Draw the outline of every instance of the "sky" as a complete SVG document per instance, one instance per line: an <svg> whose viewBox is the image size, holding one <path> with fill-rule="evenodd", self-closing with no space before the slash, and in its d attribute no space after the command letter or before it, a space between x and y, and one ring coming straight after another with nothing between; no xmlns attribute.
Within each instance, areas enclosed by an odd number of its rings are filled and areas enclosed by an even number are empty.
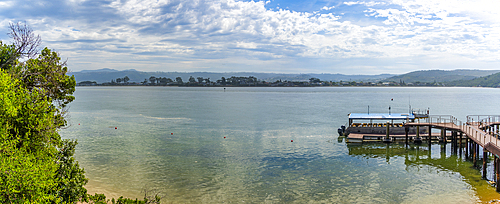
<svg viewBox="0 0 500 204"><path fill-rule="evenodd" d="M66 60L70 71L93 70L107 68L119 70L135 69L141 71L188 72L263 72L284 73L401 74L413 71L437 69L445 70L464 69L500 70L500 0L397 0L363 1L313 0L305 1L287 0L249 1L243 0L0 0L0 39L5 43L12 43L7 35L9 23L26 22L42 39L42 45L58 52Z"/></svg>

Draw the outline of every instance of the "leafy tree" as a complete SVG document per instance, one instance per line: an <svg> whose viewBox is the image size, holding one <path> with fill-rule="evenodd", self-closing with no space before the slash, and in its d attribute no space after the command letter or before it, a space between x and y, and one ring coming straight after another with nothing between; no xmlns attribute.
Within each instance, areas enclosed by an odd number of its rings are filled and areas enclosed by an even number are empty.
<svg viewBox="0 0 500 204"><path fill-rule="evenodd" d="M197 77L198 83L201 83L199 84L203 83L203 79L204 81L203 77Z"/></svg>
<svg viewBox="0 0 500 204"><path fill-rule="evenodd" d="M176 77L176 81L178 85L179 84L182 85L183 83L182 78L180 77Z"/></svg>
<svg viewBox="0 0 500 204"><path fill-rule="evenodd" d="M86 195L87 191L83 186L89 181L84 175L85 171L81 168L80 168L78 163L73 157L75 150L75 146L78 144L77 141L67 140L67 139L62 141L62 146L57 154L58 163L59 167L57 171L56 170L58 180L57 181L57 186L59 190L57 193L58 197L62 197L64 201L73 203L78 202L82 195Z"/></svg>
<svg viewBox="0 0 500 204"><path fill-rule="evenodd" d="M116 81L117 83L121 83L122 82L122 78L117 78Z"/></svg>
<svg viewBox="0 0 500 204"><path fill-rule="evenodd" d="M67 104L74 100L73 94L76 84L73 76L66 76L67 68L56 52L46 48L36 57L39 38L35 36L27 26L11 24L11 30L9 34L14 40L13 45L0 44L0 99L0 203L45 203L74 202L85 197L86 191L83 187L87 181L84 174L72 157L73 153L68 145L74 144L72 149L77 142L62 141L57 131L61 127L66 125L65 114ZM67 156L59 157L60 153Z"/></svg>
<svg viewBox="0 0 500 204"><path fill-rule="evenodd" d="M9 24L10 31L8 34L13 40L13 45L4 45L0 40L0 47L2 47L0 54L0 69L4 70L9 69L13 66L15 66L20 58L30 58L36 55L38 51L38 47L41 43L41 39L39 35L35 35L32 31L30 27L25 24L23 25L19 22L15 24Z"/></svg>
<svg viewBox="0 0 500 204"><path fill-rule="evenodd" d="M156 80L156 77L152 76L149 78L149 80L151 84L155 84Z"/></svg>
<svg viewBox="0 0 500 204"><path fill-rule="evenodd" d="M55 174L57 166L52 157L56 150L53 145L46 148L46 144L55 136L55 127L52 122L52 118L54 113L54 109L41 93L37 91L30 93L27 89L22 87L20 81L12 78L3 71L0 71L0 179L0 203L49 202L57 200L55 194L50 193L56 190L56 183Z"/></svg>
<svg viewBox="0 0 500 204"><path fill-rule="evenodd" d="M192 76L190 76L189 81L189 83L196 83L196 79Z"/></svg>
<svg viewBox="0 0 500 204"><path fill-rule="evenodd" d="M166 84L174 82L173 81L173 80L169 78L163 77L160 81L161 84Z"/></svg>
<svg viewBox="0 0 500 204"><path fill-rule="evenodd" d="M320 83L321 82L320 79L316 78L311 78L309 79L310 83Z"/></svg>
<svg viewBox="0 0 500 204"><path fill-rule="evenodd" d="M128 76L125 76L123 79L124 84L125 83L128 83L129 79L130 80Z"/></svg>
<svg viewBox="0 0 500 204"><path fill-rule="evenodd" d="M60 62L61 59L56 52L54 52L47 48L44 48L38 58L30 59L23 63L21 63L17 66L13 67L8 71L13 77L21 79L25 87L29 90L38 89L46 90L45 95L58 105L58 107L63 108L69 103L73 101L75 96L71 96L75 90L76 80L75 82L74 76L66 76L67 71L66 62Z"/></svg>

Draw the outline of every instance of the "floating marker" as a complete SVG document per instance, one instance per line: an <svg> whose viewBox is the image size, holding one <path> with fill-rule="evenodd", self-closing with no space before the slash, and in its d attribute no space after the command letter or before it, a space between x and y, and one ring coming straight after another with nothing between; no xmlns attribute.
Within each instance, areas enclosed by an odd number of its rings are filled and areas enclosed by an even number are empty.
<svg viewBox="0 0 500 204"><path fill-rule="evenodd" d="M117 127L114 128L117 129Z"/></svg>
<svg viewBox="0 0 500 204"><path fill-rule="evenodd" d="M293 142L293 140L290 141Z"/></svg>
<svg viewBox="0 0 500 204"><path fill-rule="evenodd" d="M173 135L173 133L170 134Z"/></svg>
<svg viewBox="0 0 500 204"><path fill-rule="evenodd" d="M224 135L224 140L226 138Z"/></svg>
<svg viewBox="0 0 500 204"><path fill-rule="evenodd" d="M80 124L81 123L77 124L80 125Z"/></svg>

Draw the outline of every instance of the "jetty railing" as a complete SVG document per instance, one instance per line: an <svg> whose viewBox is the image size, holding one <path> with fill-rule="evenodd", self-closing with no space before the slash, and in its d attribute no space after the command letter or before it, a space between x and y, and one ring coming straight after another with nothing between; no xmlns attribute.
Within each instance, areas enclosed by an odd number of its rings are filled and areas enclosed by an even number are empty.
<svg viewBox="0 0 500 204"><path fill-rule="evenodd" d="M500 140L495 137L479 129L475 126L464 124L462 127L462 131L474 139L483 146L491 142L496 145L497 147L500 142L498 141Z"/></svg>
<svg viewBox="0 0 500 204"><path fill-rule="evenodd" d="M494 122L500 122L500 115L468 115L467 118L467 123L470 124L474 123L475 122Z"/></svg>
<svg viewBox="0 0 500 204"><path fill-rule="evenodd" d="M495 125L500 125L500 115L471 115L467 116L467 122L463 122L451 115L431 115L425 119L416 120L413 122L409 123L409 125L429 126L434 126L438 128L443 128L452 130L456 130L460 131L464 133L470 138L487 150L495 154L500 156L500 139L496 136L498 136L498 128L496 134L490 130L482 130L483 126L488 125L488 126Z"/></svg>
<svg viewBox="0 0 500 204"><path fill-rule="evenodd" d="M461 127L463 123L455 117L451 115L431 115L423 121L425 121L425 123L434 124L439 124L439 126L453 128L457 128ZM417 122L420 123L420 121Z"/></svg>

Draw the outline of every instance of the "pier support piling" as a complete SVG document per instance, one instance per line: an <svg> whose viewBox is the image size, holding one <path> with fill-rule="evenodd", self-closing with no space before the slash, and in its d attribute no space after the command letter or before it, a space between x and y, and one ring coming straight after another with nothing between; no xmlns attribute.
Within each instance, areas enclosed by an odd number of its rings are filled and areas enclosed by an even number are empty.
<svg viewBox="0 0 500 204"><path fill-rule="evenodd" d="M465 146L465 157L467 161L469 158L469 139L470 138L466 137Z"/></svg>
<svg viewBox="0 0 500 204"><path fill-rule="evenodd" d="M446 145L446 129L441 129L441 140L443 141L440 141Z"/></svg>
<svg viewBox="0 0 500 204"><path fill-rule="evenodd" d="M495 167L496 183L496 191L499 192L500 192L500 186L498 182L500 181L500 162L498 157L496 155L495 158L496 163Z"/></svg>
<svg viewBox="0 0 500 204"><path fill-rule="evenodd" d="M408 145L409 143L409 135L408 137L409 131L409 126L407 125L405 125L405 144Z"/></svg>
<svg viewBox="0 0 500 204"><path fill-rule="evenodd" d="M389 120L386 124L386 136L384 140L382 141L385 143L391 143L392 141L389 136L390 128L390 123Z"/></svg>
<svg viewBox="0 0 500 204"><path fill-rule="evenodd" d="M473 146L472 150L474 151L472 151L473 165L475 167L477 167L477 150L476 145L473 141L472 147Z"/></svg>
<svg viewBox="0 0 500 204"><path fill-rule="evenodd" d="M414 141L415 144L421 144L422 142L422 140L419 134L420 134L420 126L417 126L416 129L416 139Z"/></svg>
<svg viewBox="0 0 500 204"><path fill-rule="evenodd" d="M428 145L431 146L431 135L432 131L431 130L431 126L428 126Z"/></svg>
<svg viewBox="0 0 500 204"><path fill-rule="evenodd" d="M453 150L454 155L457 155L458 153L458 132L456 131L452 131L452 136L453 144L452 142Z"/></svg>
<svg viewBox="0 0 500 204"><path fill-rule="evenodd" d="M463 134L464 133L460 132L459 137L459 153L461 157L462 155L462 146L463 148L462 143L462 138Z"/></svg>
<svg viewBox="0 0 500 204"><path fill-rule="evenodd" d="M488 153L484 148L483 151L483 162L482 169L483 173L482 171L483 174L482 175L483 179L486 179L487 177L487 165Z"/></svg>
<svg viewBox="0 0 500 204"><path fill-rule="evenodd" d="M494 161L493 168L493 175L492 177L495 182L495 184L496 184L498 180L497 179L496 177L497 173L497 158L494 154L492 155L494 159L492 160Z"/></svg>

